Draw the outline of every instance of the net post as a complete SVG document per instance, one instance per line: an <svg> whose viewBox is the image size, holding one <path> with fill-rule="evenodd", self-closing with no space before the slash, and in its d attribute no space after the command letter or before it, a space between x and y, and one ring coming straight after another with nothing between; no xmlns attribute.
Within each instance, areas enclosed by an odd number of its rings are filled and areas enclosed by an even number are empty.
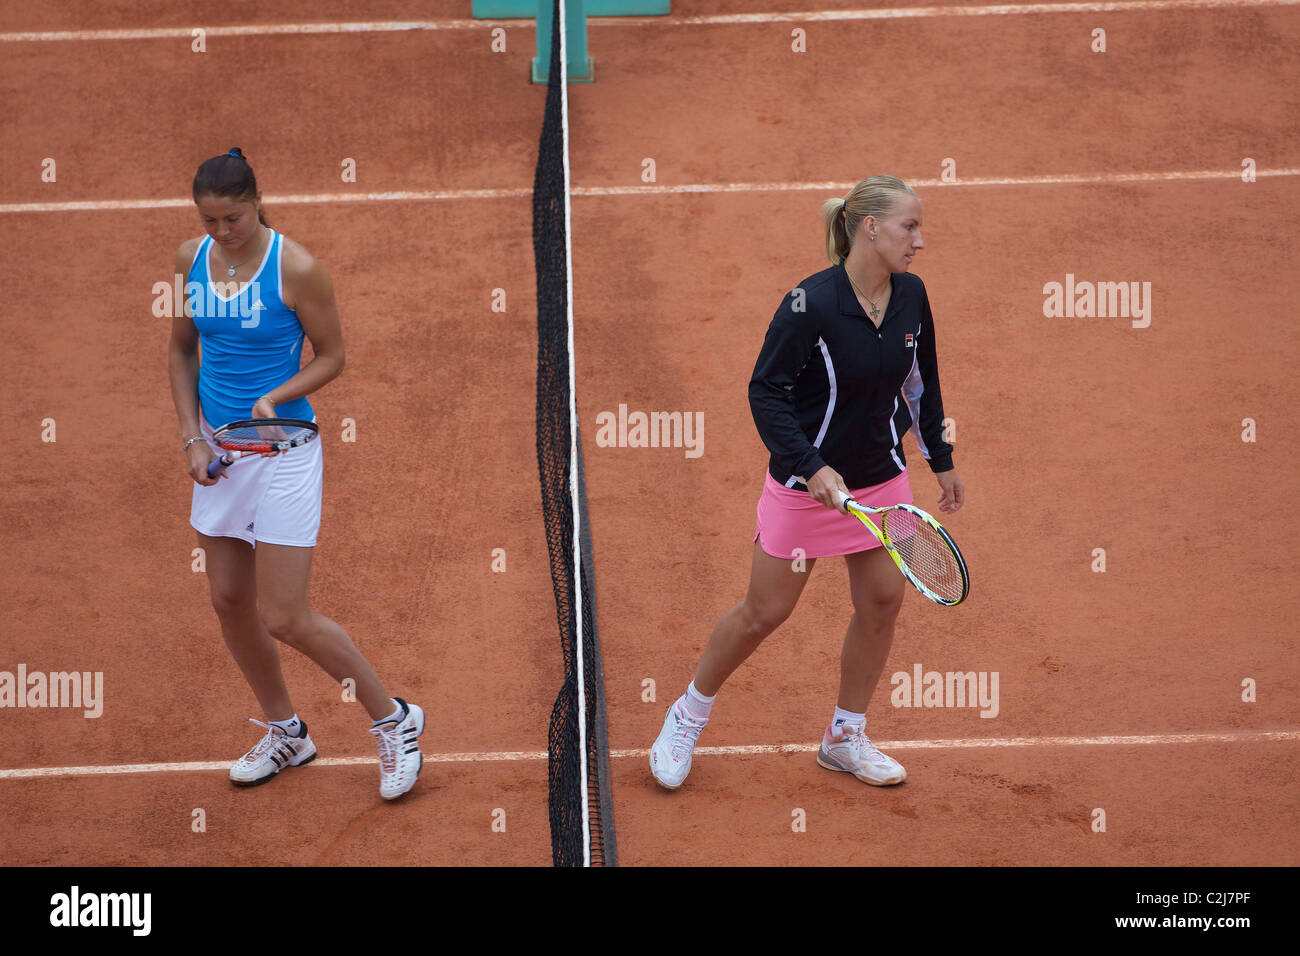
<svg viewBox="0 0 1300 956"><path fill-rule="evenodd" d="M565 0L566 79L568 83L594 83L594 60L587 53L586 0ZM531 62L531 75L533 84L544 84L548 82L552 39L553 0L537 0L534 12L536 23L536 55Z"/></svg>

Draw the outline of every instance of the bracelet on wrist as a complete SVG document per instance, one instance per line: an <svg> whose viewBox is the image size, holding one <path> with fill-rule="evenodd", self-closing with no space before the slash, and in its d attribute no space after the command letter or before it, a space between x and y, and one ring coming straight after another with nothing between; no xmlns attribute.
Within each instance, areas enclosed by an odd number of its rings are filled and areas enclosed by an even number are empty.
<svg viewBox="0 0 1300 956"><path fill-rule="evenodd" d="M183 451L187 451L190 445L197 441L202 440L203 436L199 435L189 438L185 443L183 447Z"/></svg>

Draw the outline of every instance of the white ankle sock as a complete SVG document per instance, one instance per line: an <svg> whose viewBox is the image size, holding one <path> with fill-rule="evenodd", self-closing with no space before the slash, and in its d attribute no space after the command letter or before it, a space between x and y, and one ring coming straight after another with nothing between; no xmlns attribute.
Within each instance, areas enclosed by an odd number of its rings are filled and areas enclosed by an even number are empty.
<svg viewBox="0 0 1300 956"><path fill-rule="evenodd" d="M280 728L287 736L296 737L301 733L302 728L302 724L296 713L291 718L281 721L269 721L271 726Z"/></svg>
<svg viewBox="0 0 1300 956"><path fill-rule="evenodd" d="M844 710L837 705L831 724L831 732L833 736L843 732L845 727L850 726L861 728L865 727L865 713L856 713Z"/></svg>
<svg viewBox="0 0 1300 956"><path fill-rule="evenodd" d="M700 719L709 719L712 705L717 696L705 697L697 690L693 681L693 679L680 701L684 710L693 717Z"/></svg>

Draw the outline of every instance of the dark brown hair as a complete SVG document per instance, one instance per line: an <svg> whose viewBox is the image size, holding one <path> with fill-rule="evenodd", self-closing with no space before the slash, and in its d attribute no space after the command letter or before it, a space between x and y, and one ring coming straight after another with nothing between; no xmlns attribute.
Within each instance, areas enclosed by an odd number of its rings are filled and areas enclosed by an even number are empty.
<svg viewBox="0 0 1300 956"><path fill-rule="evenodd" d="M251 166L240 148L236 146L225 154L208 159L198 167L193 182L193 197L196 203L201 196L210 195L242 201L255 201L258 194L258 186ZM258 212L259 223L269 225L265 219L259 205Z"/></svg>

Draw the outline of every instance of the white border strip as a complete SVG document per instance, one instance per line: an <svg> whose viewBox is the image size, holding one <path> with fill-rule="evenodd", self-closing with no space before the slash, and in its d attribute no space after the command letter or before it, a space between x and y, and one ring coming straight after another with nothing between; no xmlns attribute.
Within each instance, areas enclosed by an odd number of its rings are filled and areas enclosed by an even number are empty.
<svg viewBox="0 0 1300 956"><path fill-rule="evenodd" d="M1241 170L1216 170L1044 175L1021 177L973 177L951 182L934 179L908 179L909 185L920 188L1111 184L1145 182L1153 183L1187 181L1240 181ZM785 192L804 192L809 191L842 193L856 185L851 182L751 182L747 183L715 183L572 187L569 195L581 197L644 196L683 194ZM451 201L524 198L532 195L530 187L489 189L398 191L360 193L341 193L264 195L265 203L286 205L402 201ZM165 209L192 207L192 199L94 200L56 202L0 204L0 213L26 213ZM1300 176L1300 166L1256 170L1256 178Z"/></svg>
<svg viewBox="0 0 1300 956"><path fill-rule="evenodd" d="M955 182L936 179L907 179L908 185L921 188L988 186L1068 185L1211 180L1227 180L1240 181L1242 169L1215 170L1064 174L1017 177L968 177ZM663 193L734 193L800 191L820 191L843 192L853 187L856 182L757 182L753 183L735 183L574 187L573 194L577 196L652 195ZM1300 176L1300 166L1257 170L1256 177Z"/></svg>
<svg viewBox="0 0 1300 956"><path fill-rule="evenodd" d="M581 541L582 512L580 507L578 473L578 419L576 405L576 376L574 346L574 324L572 261L568 102L566 9L565 0L558 0L557 21L552 28L559 31L559 58L563 147L564 202L568 358L569 362L570 468L571 504L573 515L573 552L576 671L578 707L578 731L581 772L580 779L583 843L583 866L591 866L591 846L587 747L586 736L586 712L582 599L583 595Z"/></svg>
<svg viewBox="0 0 1300 956"><path fill-rule="evenodd" d="M1183 744L1285 742L1300 741L1300 730L1140 735L1023 737L880 741L877 745L883 749L897 750L1083 746L1138 746ZM71 776L109 775L143 773L229 771L232 761L211 761L92 766L0 769L0 780ZM538 761L548 759L545 751L509 752L425 753L424 760L429 763L476 763ZM699 747L694 751L698 755L752 755L814 752L820 745L806 744ZM316 758L314 766L353 766L378 764L377 757ZM612 758L647 758L649 749L610 750Z"/></svg>
<svg viewBox="0 0 1300 956"><path fill-rule="evenodd" d="M0 769L0 780L49 777L178 772L229 771L233 760L207 761L96 766ZM543 752L523 752L423 754L425 763L478 763L508 761L526 761L545 760L548 754ZM334 758L318 758L310 763L317 766L378 765L378 757L338 757Z"/></svg>
<svg viewBox="0 0 1300 956"><path fill-rule="evenodd" d="M1174 734L1111 736L1060 736L883 741L876 744L882 749L897 750L996 748L1081 746L1127 746L1208 743L1241 743L1275 741L1300 741L1300 730L1228 733ZM738 755L813 752L819 750L819 744L787 744L783 745L747 745L727 747L697 747L694 753L708 755ZM618 751L617 756L648 756L649 749Z"/></svg>
<svg viewBox="0 0 1300 956"><path fill-rule="evenodd" d="M736 25L794 22L830 22L876 20L930 19L954 17L1031 15L1065 13L1077 14L1238 9L1300 5L1300 0L1114 0L1110 2L1079 2L901 7L854 10L798 11L780 13L722 14L681 17L589 17L588 26L600 27L660 25L665 26ZM0 42L42 42L192 39L194 29L202 28L208 38L333 35L391 32L426 31L464 31L500 27L535 28L533 18L491 20L469 19L266 24L256 25L202 26L0 33Z"/></svg>
<svg viewBox="0 0 1300 956"><path fill-rule="evenodd" d="M264 201L280 204L314 204L372 202L469 200L521 198L531 197L532 187L491 189L436 190L274 195L264 194ZM88 200L53 203L24 203L0 204L0 213L92 211L143 209L193 208L192 198L173 199L103 200Z"/></svg>
<svg viewBox="0 0 1300 956"><path fill-rule="evenodd" d="M329 35L419 31L454 31L484 28L534 26L531 19L471 20L452 20L372 21L208 26L201 23L183 27L52 31L0 33L0 42L48 42L177 39L191 40L195 29L202 29L207 38L253 37L289 35Z"/></svg>
<svg viewBox="0 0 1300 956"><path fill-rule="evenodd" d="M932 19L952 17L1033 15L1062 13L1073 14L1091 14L1168 11L1193 11L1299 5L1300 0L1114 0L1114 2L1062 2L1056 3L932 6L774 13L720 14L670 18L640 17L617 18L595 17L589 19L591 25L649 25L657 22L674 25L728 25L794 22L829 22L877 20Z"/></svg>

